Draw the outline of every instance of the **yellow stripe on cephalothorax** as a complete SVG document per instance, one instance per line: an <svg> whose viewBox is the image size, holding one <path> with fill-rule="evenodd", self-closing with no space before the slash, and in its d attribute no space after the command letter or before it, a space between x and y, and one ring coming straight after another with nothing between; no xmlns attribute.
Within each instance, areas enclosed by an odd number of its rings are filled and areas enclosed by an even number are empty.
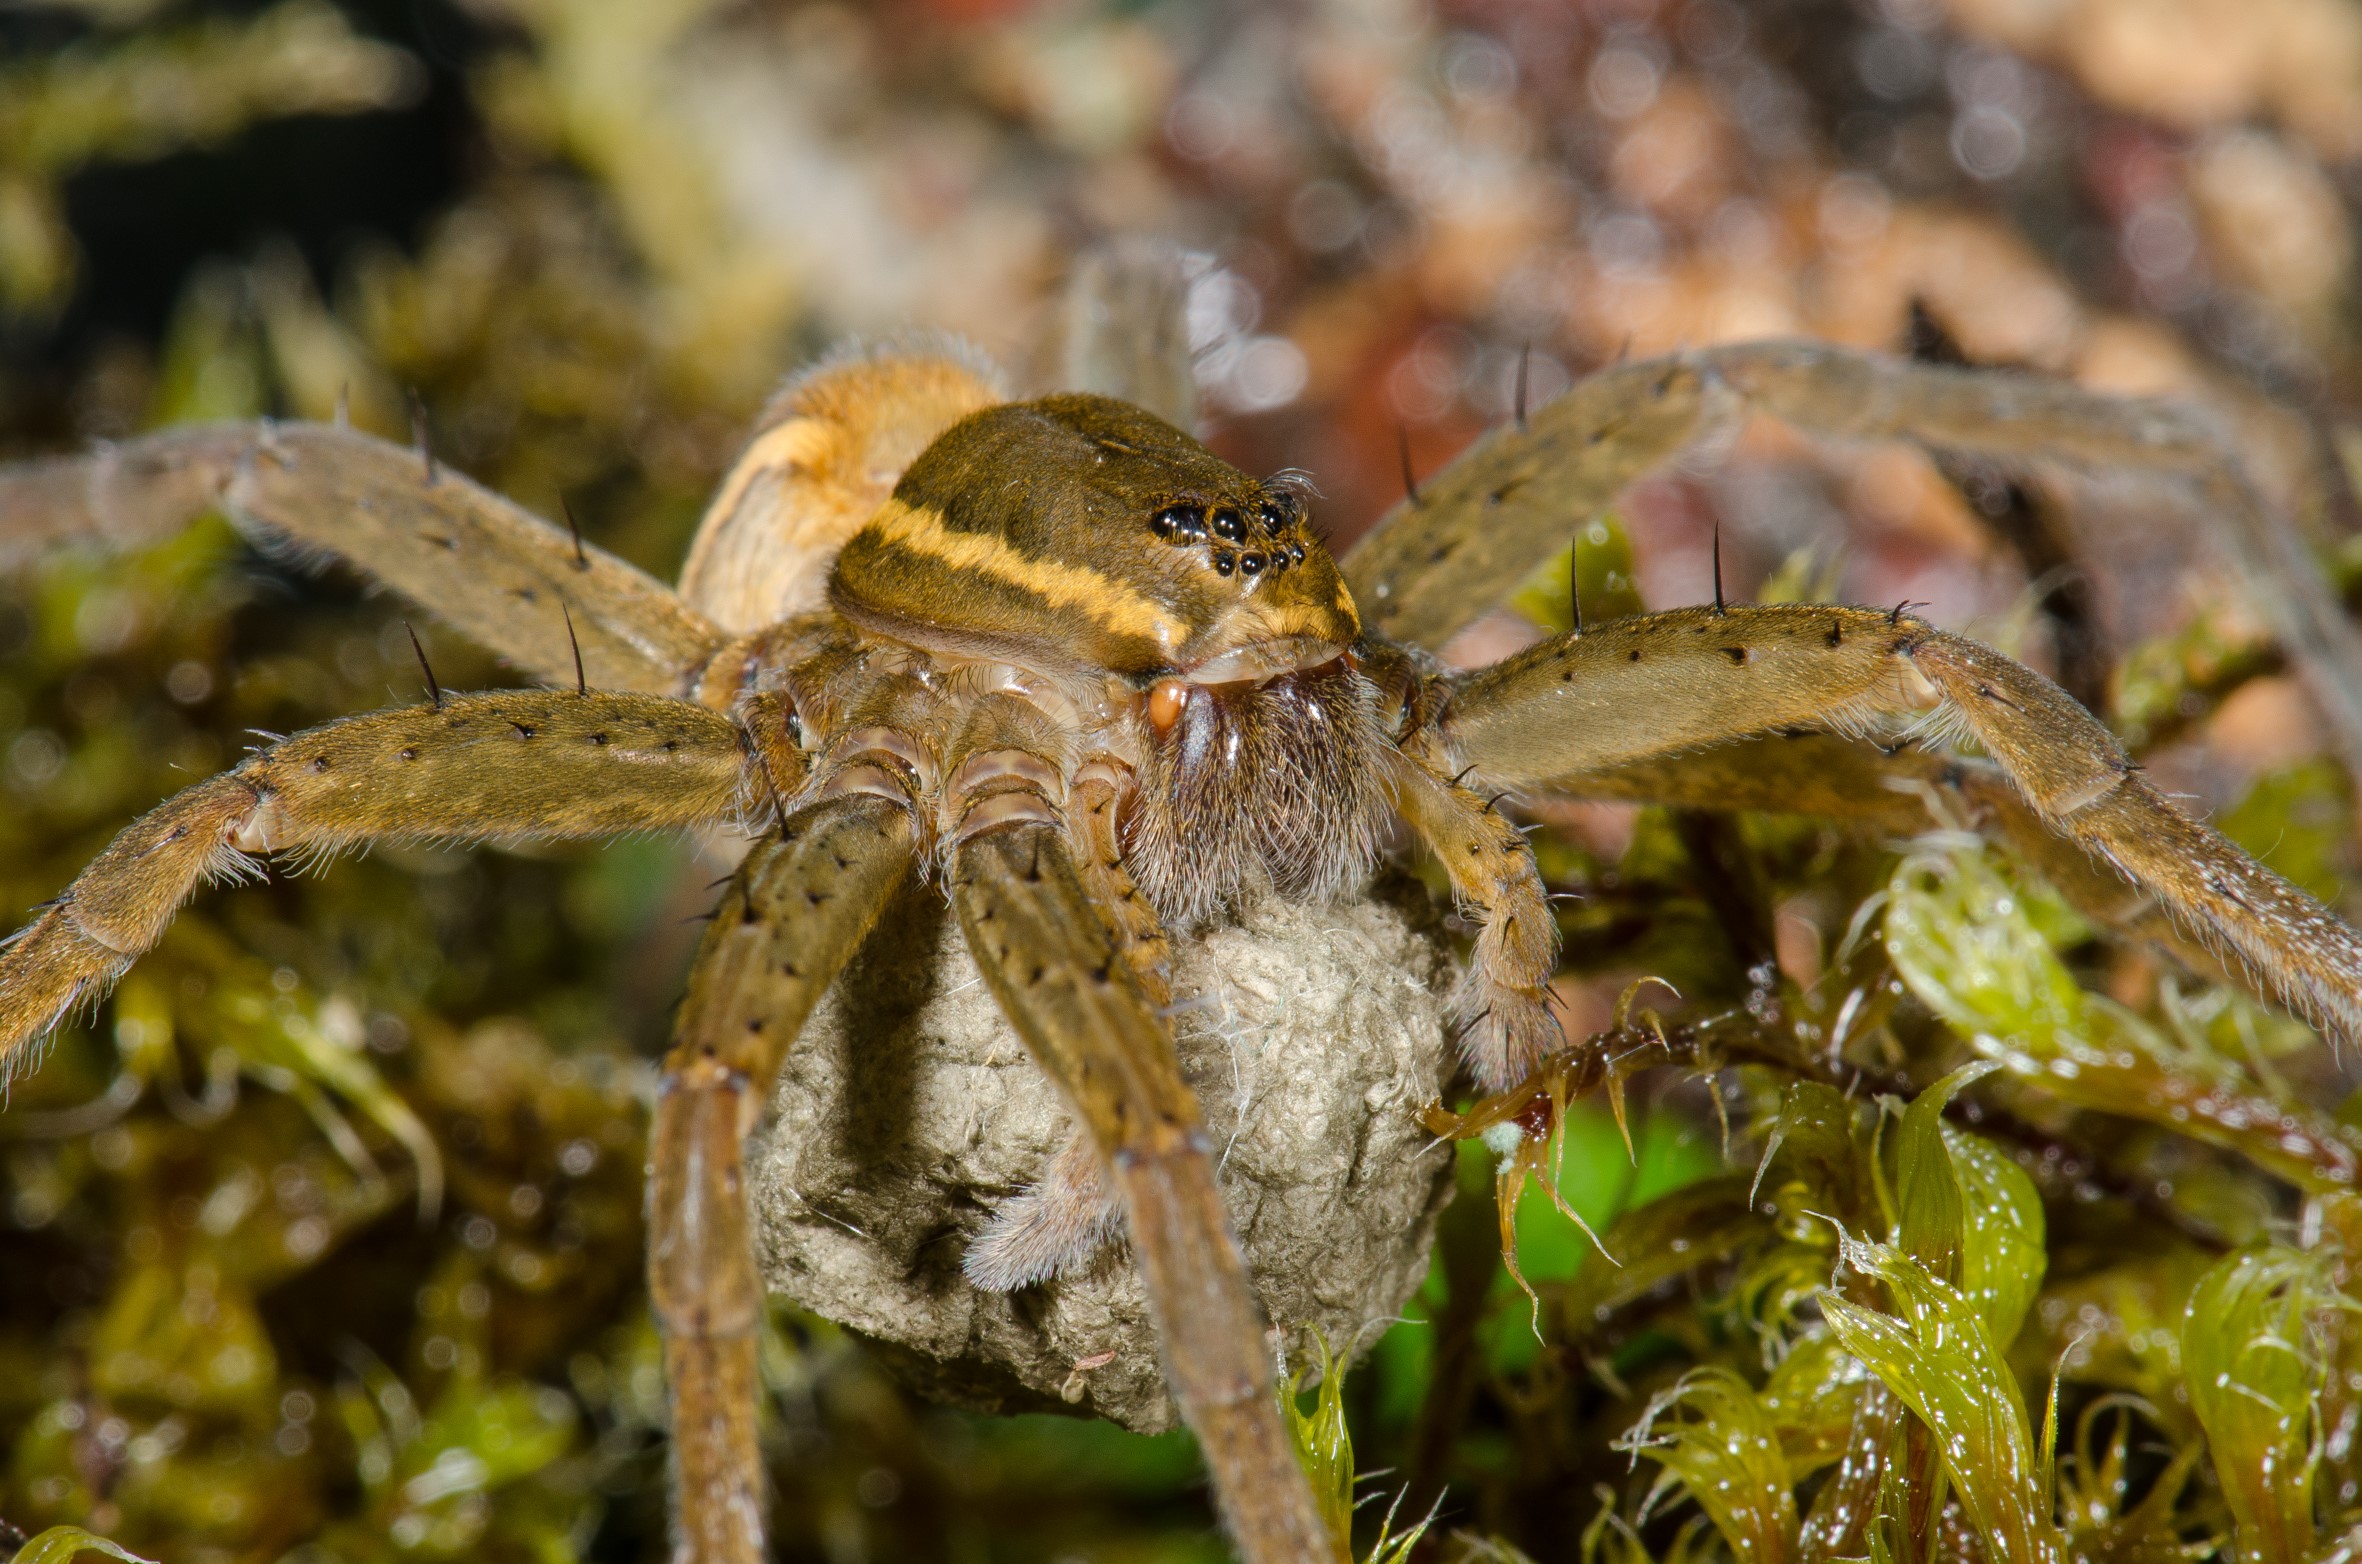
<svg viewBox="0 0 2362 1564"><path fill-rule="evenodd" d="M842 438L842 426L819 418L796 416L759 433L727 476L723 486L706 509L707 521L732 514L758 479L769 474L784 478L822 465L833 455Z"/></svg>
<svg viewBox="0 0 2362 1564"><path fill-rule="evenodd" d="M865 527L881 542L906 547L959 570L973 572L1027 592L1058 608L1076 610L1111 634L1147 639L1169 652L1184 644L1190 631L1144 595L1092 568L1032 556L989 534L952 531L935 509L914 507L896 499L887 501Z"/></svg>

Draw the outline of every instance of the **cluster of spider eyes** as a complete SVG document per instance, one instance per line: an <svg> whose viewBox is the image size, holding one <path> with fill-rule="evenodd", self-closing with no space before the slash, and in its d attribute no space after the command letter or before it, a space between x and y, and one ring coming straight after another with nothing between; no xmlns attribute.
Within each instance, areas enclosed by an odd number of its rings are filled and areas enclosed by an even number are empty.
<svg viewBox="0 0 2362 1564"><path fill-rule="evenodd" d="M1227 577L1237 573L1253 578L1268 570L1275 575L1306 559L1305 543L1288 537L1297 520L1297 508L1283 499L1264 499L1255 506L1253 521L1238 507L1179 503L1158 510L1150 519L1150 528L1157 536L1171 542L1194 545L1212 537L1211 562L1217 574Z"/></svg>

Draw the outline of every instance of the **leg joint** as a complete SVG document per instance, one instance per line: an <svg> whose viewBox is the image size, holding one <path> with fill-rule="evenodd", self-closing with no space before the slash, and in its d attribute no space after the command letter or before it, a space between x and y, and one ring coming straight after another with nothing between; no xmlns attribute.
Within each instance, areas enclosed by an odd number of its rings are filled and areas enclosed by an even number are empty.
<svg viewBox="0 0 2362 1564"><path fill-rule="evenodd" d="M939 777L935 758L910 736L890 727L873 726L853 729L840 735L829 745L819 773L825 778L815 795L815 800L866 792L907 804L935 789Z"/></svg>
<svg viewBox="0 0 2362 1564"><path fill-rule="evenodd" d="M1063 777L1055 764L1028 750L1004 746L972 754L956 768L944 792L943 805L948 840L955 846L988 832L1032 823L1061 827L1066 823L1062 800L1066 790Z"/></svg>

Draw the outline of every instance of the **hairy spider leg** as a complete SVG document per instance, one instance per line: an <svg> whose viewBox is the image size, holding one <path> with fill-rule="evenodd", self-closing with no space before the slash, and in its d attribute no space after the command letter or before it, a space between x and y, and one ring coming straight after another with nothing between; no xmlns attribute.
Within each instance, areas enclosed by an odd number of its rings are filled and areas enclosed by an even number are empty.
<svg viewBox="0 0 2362 1564"><path fill-rule="evenodd" d="M676 695L718 646L720 634L664 585L616 556L590 546L443 465L429 470L418 453L362 433L327 425L262 423L193 425L148 435L82 455L0 467L0 571L20 565L46 549L79 542L126 548L160 541L217 507L257 540L310 561L338 559L431 611L454 628L547 683L573 683L575 665L566 620L570 613L589 685L598 688Z"/></svg>
<svg viewBox="0 0 2362 1564"><path fill-rule="evenodd" d="M2362 1039L2362 937L2310 897L2253 861L2221 835L2182 814L2147 782L2104 727L2044 677L1980 645L1895 610L1783 605L1670 611L1554 637L1457 682L1442 736L1482 778L1504 786L1547 788L1578 774L1794 725L1857 729L1887 715L1920 712L1965 730L1996 761L2044 823L2151 894L2194 935L2250 966L2262 982L2339 1038Z"/></svg>
<svg viewBox="0 0 2362 1564"><path fill-rule="evenodd" d="M1712 372L1753 407L1805 431L1848 440L1902 440L2020 468L2047 462L2081 472L2170 479L2209 540L2218 540L2229 563L2322 708L2349 772L2362 776L2362 632L2348 618L2291 517L2258 490L2230 433L2208 410L2194 403L2112 397L2036 375L1924 364L1810 343L1745 344L1709 352Z"/></svg>
<svg viewBox="0 0 2362 1564"><path fill-rule="evenodd" d="M733 818L739 811L745 760L738 728L726 717L688 702L639 694L568 690L445 696L439 703L343 719L272 744L234 769L180 792L125 829L75 881L0 949L0 1081L23 1062L27 1048L79 1005L99 998L153 943L202 881L260 875L253 855L285 850L308 862L381 841L586 838L695 827Z"/></svg>
<svg viewBox="0 0 2362 1564"><path fill-rule="evenodd" d="M1167 1026L1151 1009L1083 889L1064 832L1043 822L1025 821L983 830L954 849L951 888L962 928L989 986L1032 1053L1064 1091L1108 1163L1124 1207L1174 1394L1212 1470L1216 1494L1242 1555L1253 1564L1326 1564L1336 1555L1281 1420L1261 1312L1216 1189L1209 1149L1192 1094L1179 1075Z"/></svg>
<svg viewBox="0 0 2362 1564"><path fill-rule="evenodd" d="M851 958L914 862L913 816L907 803L867 793L847 793L800 809L748 856L725 895L702 943L659 1091L650 1155L648 1274L652 1307L662 1333L673 1430L671 1457L678 1512L673 1557L680 1564L760 1564L764 1557L757 1358L765 1292L755 1265L744 1175L744 1144L769 1098L782 1062L822 993Z"/></svg>
<svg viewBox="0 0 2362 1564"><path fill-rule="evenodd" d="M2078 911L2098 924L2152 944L2189 970L2254 986L2244 966L2224 967L2214 952L2184 932L2146 891L2043 821L1995 764L1911 745L1890 749L1824 733L1780 732L1561 778L1549 790L1567 798L1628 801L1706 810L1796 814L1817 817L1890 839L1965 826L2001 843L2034 868Z"/></svg>
<svg viewBox="0 0 2362 1564"><path fill-rule="evenodd" d="M2051 463L2089 472L2170 480L2221 542L2244 585L2325 710L2348 769L2362 776L2362 633L2347 619L2290 519L2255 490L2231 441L2202 408L2106 396L2057 380L2009 371L1924 364L1813 343L1769 342L1715 347L1613 368L1583 380L1525 421L1496 428L1382 517L1342 563L1368 626L1396 640L1434 648L1507 597L1561 545L1568 517L1595 514L1629 483L1756 410L1809 434L1843 440L1899 440L2019 467Z"/></svg>
<svg viewBox="0 0 2362 1564"><path fill-rule="evenodd" d="M1105 1179L1103 1160L1087 1129L1078 1126L1037 1182L1003 1202L963 1255L963 1271L972 1283L989 1291L1009 1292L1080 1268L1124 1230L1121 1200ZM1131 770L1111 757L1099 757L1079 768L1070 787L1066 816L1076 868L1092 904L1101 910L1148 1003L1162 1014L1171 1003L1169 940L1160 921L1124 866L1117 820L1123 800L1134 784Z"/></svg>
<svg viewBox="0 0 2362 1564"><path fill-rule="evenodd" d="M1033 752L1038 716L1013 697L983 701L960 736L944 798L953 904L972 954L1002 1009L1045 1072L1058 1084L1104 1159L1123 1206L1175 1398L1202 1446L1229 1529L1249 1564L1324 1564L1336 1555L1281 1420L1262 1313L1220 1199L1194 1095L1181 1077L1168 1021L1154 1008L1112 930L1113 915L1091 893L1075 863L1065 801L1054 795L1062 768Z"/></svg>
<svg viewBox="0 0 2362 1564"><path fill-rule="evenodd" d="M985 1291L1006 1293L1080 1271L1125 1232L1122 1198L1107 1180L1102 1154L1086 1128L1078 1125L1047 1165L1039 1179L1002 1201L962 1255L962 1271L971 1284Z"/></svg>
<svg viewBox="0 0 2362 1564"><path fill-rule="evenodd" d="M1738 399L1714 377L1682 358L1623 365L1586 378L1526 418L1486 434L1441 470L1418 482L1339 562L1366 626L1394 641L1433 648L1508 598L1563 541L1569 518L1587 517L1607 507L1626 486L1665 464L1736 413Z"/></svg>

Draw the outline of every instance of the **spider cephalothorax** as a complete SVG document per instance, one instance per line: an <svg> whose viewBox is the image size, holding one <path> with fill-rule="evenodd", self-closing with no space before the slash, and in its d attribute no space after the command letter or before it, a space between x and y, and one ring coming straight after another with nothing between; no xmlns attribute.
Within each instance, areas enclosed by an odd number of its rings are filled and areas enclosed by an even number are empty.
<svg viewBox="0 0 2362 1564"><path fill-rule="evenodd" d="M1251 479L1160 418L1110 398L1070 395L985 409L951 426L904 473L889 500L844 547L831 580L830 601L855 623L936 651L1145 680L1176 672L1203 682L1251 678L1334 657L1361 632L1353 602L1332 560L1304 531L1296 490Z"/></svg>
<svg viewBox="0 0 2362 1564"><path fill-rule="evenodd" d="M886 504L845 546L830 581L830 601L853 623L929 652L941 668L998 663L1025 670L1036 700L1057 702L1080 747L1101 752L1132 775L1122 833L1132 874L1166 921L1189 928L1265 884L1290 897L1337 895L1365 877L1374 858L1380 816L1378 691L1353 663L1362 627L1333 559L1307 529L1299 485L1252 480L1158 417L1107 397L1068 395L988 408L953 424L905 473Z"/></svg>
<svg viewBox="0 0 2362 1564"><path fill-rule="evenodd" d="M1009 403L970 359L932 349L847 358L800 381L770 409L702 525L678 594L414 454L336 427L174 429L94 455L0 472L0 537L138 539L215 503L261 534L346 559L552 682L350 718L277 742L138 819L0 951L0 1076L153 945L185 896L262 849L322 853L384 839L578 837L738 823L755 839L707 934L680 1015L651 1137L649 1292L666 1337L685 1561L750 1564L762 1556L755 1352L763 1295L752 1252L744 1147L797 1034L915 876L941 885L985 986L1079 1126L1038 1187L1007 1199L967 1257L967 1276L998 1289L1059 1275L1119 1230L1128 1235L1179 1408L1198 1433L1239 1547L1258 1564L1337 1556L1281 1424L1256 1296L1216 1192L1208 1137L1174 1054L1171 942L1269 895L1309 902L1358 890L1390 820L1435 858L1475 933L1453 999L1467 1069L1488 1087L1518 1080L1557 1036L1546 1001L1558 940L1532 850L1493 801L1508 791L1805 811L1891 826L1915 808L2004 837L2098 922L2151 934L2170 920L2340 1035L2362 1034L2362 938L2164 799L2093 717L2037 673L1898 609L1722 604L1574 628L1486 669L1448 674L1426 654L1507 594L1619 487L1754 405L1847 437L1905 436L2021 460L2062 439L2082 462L2220 476L2236 466L2199 422L2046 384L1780 343L1612 368L1490 438L1395 510L1340 565L1306 532L1301 485L1245 476L1148 411L1094 396ZM1838 743L1870 719L1917 717L1973 739L1989 759L1947 761ZM2249 505L2252 489L2230 477L2198 484L2210 503Z"/></svg>

